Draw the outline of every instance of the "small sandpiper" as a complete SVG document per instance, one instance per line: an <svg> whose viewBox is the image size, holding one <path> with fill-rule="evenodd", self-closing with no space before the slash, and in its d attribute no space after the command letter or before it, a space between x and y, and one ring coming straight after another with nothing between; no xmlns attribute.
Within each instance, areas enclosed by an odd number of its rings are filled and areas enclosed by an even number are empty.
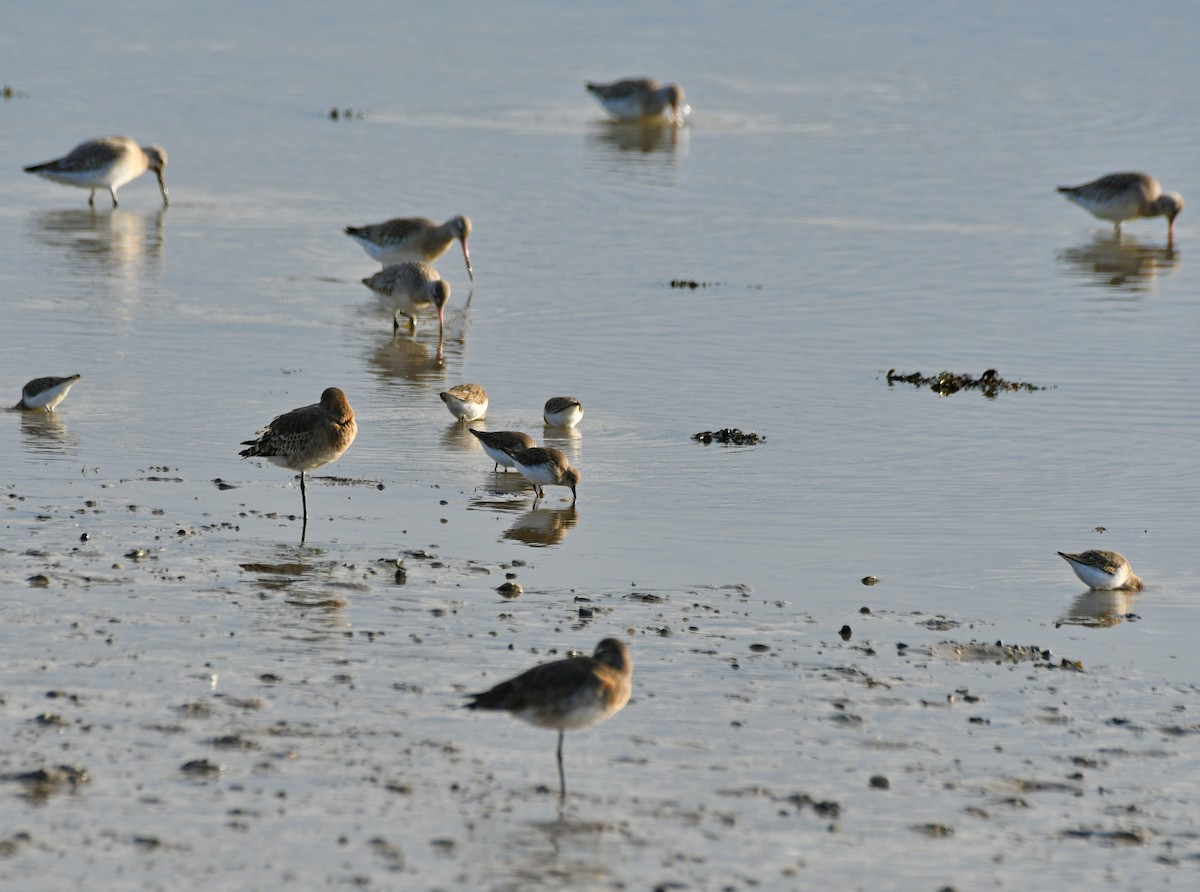
<svg viewBox="0 0 1200 892"><path fill-rule="evenodd" d="M42 377L34 379L24 385L21 398L13 408L19 410L43 410L50 413L64 400L72 386L81 379L80 373L67 377Z"/></svg>
<svg viewBox="0 0 1200 892"><path fill-rule="evenodd" d="M440 338L444 330L444 307L450 296L450 287L432 266L421 262L406 261L384 268L370 277L362 279L362 283L373 291L380 302L393 311L393 332L399 331L399 315L408 318L410 329L415 330L415 312L433 305L437 310Z"/></svg>
<svg viewBox="0 0 1200 892"><path fill-rule="evenodd" d="M536 501L544 496L544 486L557 485L569 488L572 493L572 505L576 499L576 488L580 480L579 470L571 467L568 459L560 450L549 447L530 447L510 453L513 465L534 487Z"/></svg>
<svg viewBox="0 0 1200 892"><path fill-rule="evenodd" d="M1183 197L1175 193L1164 193L1157 179L1144 173L1128 172L1110 174L1084 184L1072 187L1059 186L1058 191L1099 219L1114 223L1114 229L1119 234L1122 222L1142 217L1166 216L1168 220L1168 240L1173 242L1175 219L1184 207Z"/></svg>
<svg viewBox="0 0 1200 892"><path fill-rule="evenodd" d="M494 462L494 473L502 466L507 470L515 465L510 453L524 449L536 446L536 442L528 435L519 431L497 431L493 432L477 430L471 427L470 432L478 439L484 451Z"/></svg>
<svg viewBox="0 0 1200 892"><path fill-rule="evenodd" d="M110 192L113 208L118 206L117 189L151 169L156 174L165 207L170 204L163 176L168 157L165 150L157 146L139 146L134 140L121 136L109 136L83 142L61 158L39 164L27 166L23 170L63 184L89 189L89 206L94 206L94 194L99 189L106 189Z"/></svg>
<svg viewBox="0 0 1200 892"><path fill-rule="evenodd" d="M545 424L550 427L574 428L584 415L581 404L575 397L552 397L545 403L543 415Z"/></svg>
<svg viewBox="0 0 1200 892"><path fill-rule="evenodd" d="M489 402L487 394L483 387L476 384L467 383L458 385L440 393L440 397L451 413L462 423L469 423L485 417Z"/></svg>
<svg viewBox="0 0 1200 892"><path fill-rule="evenodd" d="M343 391L335 386L324 390L318 403L295 409L277 417L258 433L256 439L241 442L248 448L239 453L243 458L262 457L274 464L300 473L303 512L302 543L305 537L308 517L305 486L306 472L337 460L355 440L357 429L354 413Z"/></svg>
<svg viewBox="0 0 1200 892"><path fill-rule="evenodd" d="M632 665L625 644L613 637L600 641L591 657L582 656L541 664L484 692L468 695L471 699L466 708L506 711L529 724L558 731L557 759L560 778L560 798L565 798L566 791L562 749L565 731L586 728L610 718L627 704L631 695Z"/></svg>
<svg viewBox="0 0 1200 892"><path fill-rule="evenodd" d="M385 266L406 261L413 261L431 264L443 255L456 239L460 241L469 277L473 282L473 273L467 241L471 231L471 221L465 215L459 215L440 225L426 218L394 218L381 223L357 227L347 226L344 231L364 248L367 254Z"/></svg>
<svg viewBox="0 0 1200 892"><path fill-rule="evenodd" d="M607 84L587 83L586 90L616 119L624 121L652 120L666 116L677 125L682 123L689 109L684 103L683 90L677 85L661 85L658 81L647 78L630 78Z"/></svg>
<svg viewBox="0 0 1200 892"><path fill-rule="evenodd" d="M1061 552L1057 553L1067 561L1080 580L1095 590L1140 590L1144 587L1142 580L1134 574L1127 559L1119 553L1106 550L1091 550L1074 554Z"/></svg>

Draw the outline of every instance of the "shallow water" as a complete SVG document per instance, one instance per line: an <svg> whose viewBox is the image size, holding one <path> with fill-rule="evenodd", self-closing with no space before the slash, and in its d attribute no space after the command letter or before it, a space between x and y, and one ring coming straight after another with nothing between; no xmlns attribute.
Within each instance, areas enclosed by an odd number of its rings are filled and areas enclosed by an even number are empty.
<svg viewBox="0 0 1200 892"><path fill-rule="evenodd" d="M54 417L6 412L0 432L3 508L0 721L13 744L0 760L0 879L16 888L264 888L363 885L386 888L940 888L1188 885L1200 851L1196 838L1196 436L1190 212L1168 249L1164 220L1129 223L1121 239L1052 191L1115 169L1146 169L1184 197L1195 195L1197 13L1106 4L887 12L850 3L734 14L720 4L610 5L588 11L537 4L408 10L368 3L351 20L319 5L278 9L111 4L48 20L21 6L6 16L0 215L9 340L0 375L12 398L36 375L84 374ZM611 634L632 643L635 700L605 725L567 737L568 802L557 804L552 735L502 717L460 712L461 695ZM470 214L473 285L455 248L438 265L453 289L441 358L432 318L400 335L360 281L377 267L340 229L407 213L445 219ZM307 545L300 546L299 492L285 470L237 460L238 444L278 413L313 401L331 384L345 389L360 419L356 444L310 483ZM584 476L573 509L554 488L536 507L515 474L500 474L436 396L466 380L488 388L490 429L518 428L565 451ZM122 188L120 209L20 171L107 131L166 146L169 210L146 177ZM683 83L694 114L680 132L611 126L582 90L583 81L644 73ZM1140 595L1085 595L1056 550L1120 549L1148 584ZM1044 391L947 397L885 380L889 371L998 372ZM570 435L542 430L541 404L558 393L579 396L587 415ZM690 435L727 426L760 433L758 447L699 446ZM510 572L525 592L512 601L495 593ZM21 774L63 764L75 770L36 780ZM1036 645L1037 656L968 645Z"/></svg>

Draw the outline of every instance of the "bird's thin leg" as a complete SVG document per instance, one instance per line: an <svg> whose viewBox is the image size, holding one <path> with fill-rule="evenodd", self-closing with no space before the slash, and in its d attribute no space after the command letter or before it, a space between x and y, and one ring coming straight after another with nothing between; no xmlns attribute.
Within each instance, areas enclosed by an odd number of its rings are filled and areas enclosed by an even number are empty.
<svg viewBox="0 0 1200 892"><path fill-rule="evenodd" d="M112 205L114 208L118 207L118 202L116 193L115 188L110 187L110 192L112 199Z"/></svg>
<svg viewBox="0 0 1200 892"><path fill-rule="evenodd" d="M306 499L305 476L305 472L301 470L302 510L303 508L302 529L301 544L305 543L308 518Z"/></svg>
<svg viewBox="0 0 1200 892"><path fill-rule="evenodd" d="M564 731L560 729L557 751L557 759L560 778L560 799L565 799L566 794L565 779L565 775L563 763L563 749Z"/></svg>
<svg viewBox="0 0 1200 892"><path fill-rule="evenodd" d="M89 195L89 206L94 208L94 201L95 189L92 189Z"/></svg>

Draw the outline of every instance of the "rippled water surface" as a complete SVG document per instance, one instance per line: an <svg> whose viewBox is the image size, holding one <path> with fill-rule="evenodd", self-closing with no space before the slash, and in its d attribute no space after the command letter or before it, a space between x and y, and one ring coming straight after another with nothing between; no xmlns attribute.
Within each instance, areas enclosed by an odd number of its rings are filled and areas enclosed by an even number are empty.
<svg viewBox="0 0 1200 892"><path fill-rule="evenodd" d="M1144 169L1186 197L1197 196L1199 12L1183 5L1065 4L879 8L859 3L739 6L673 2L430 6L291 4L13 6L0 36L0 195L6 337L0 379L11 403L36 375L84 375L55 415L9 412L1 419L0 662L0 881L16 889L539 888L1188 888L1197 867L1198 489L1193 206L1169 246L1163 219L1128 223L1121 238L1053 191L1114 170ZM554 735L503 717L461 711L461 695L611 635L631 644L635 698L613 720L566 738L568 800L557 802ZM400 334L360 280L379 268L340 230L405 214L445 218L470 215L473 284L455 248L438 263L452 289L443 344L430 314ZM278 413L316 401L326 386L342 387L358 413L359 438L341 460L311 475L307 540L300 544L299 488L287 471L237 459L238 445ZM565 452L583 475L575 506L556 488L537 504L516 474L500 474L437 396L468 380L489 390L488 429L520 429ZM172 205L163 211L152 177L124 186L119 208L20 171L105 132L166 146ZM694 112L681 130L610 125L582 83L640 73L682 83ZM1086 593L1055 551L1121 550L1148 584L1142 593ZM1039 390L941 396L887 375L989 370ZM577 431L543 429L543 401L570 393L586 407ZM757 432L758 446L699 445L691 434L725 427ZM510 576L524 588L514 600L495 591Z"/></svg>

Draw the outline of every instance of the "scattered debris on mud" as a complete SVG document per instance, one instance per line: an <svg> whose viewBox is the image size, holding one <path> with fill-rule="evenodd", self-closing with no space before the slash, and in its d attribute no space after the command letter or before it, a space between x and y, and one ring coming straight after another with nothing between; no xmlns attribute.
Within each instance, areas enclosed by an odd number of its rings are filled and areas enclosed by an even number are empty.
<svg viewBox="0 0 1200 892"><path fill-rule="evenodd" d="M923 376L919 371L908 374L899 373L893 368L888 370L886 377L889 388L897 383L909 383L919 388L927 386L940 396L948 396L961 390L978 390L986 397L993 400L1000 392L1026 391L1031 392L1048 389L1028 382L1012 381L1002 378L995 369L986 369L979 378L973 378L969 374L944 371L934 376Z"/></svg>
<svg viewBox="0 0 1200 892"><path fill-rule="evenodd" d="M725 445L757 445L765 441L765 437L753 432L744 432L736 428L725 428L715 431L703 431L692 435L692 439L706 445L716 442Z"/></svg>

